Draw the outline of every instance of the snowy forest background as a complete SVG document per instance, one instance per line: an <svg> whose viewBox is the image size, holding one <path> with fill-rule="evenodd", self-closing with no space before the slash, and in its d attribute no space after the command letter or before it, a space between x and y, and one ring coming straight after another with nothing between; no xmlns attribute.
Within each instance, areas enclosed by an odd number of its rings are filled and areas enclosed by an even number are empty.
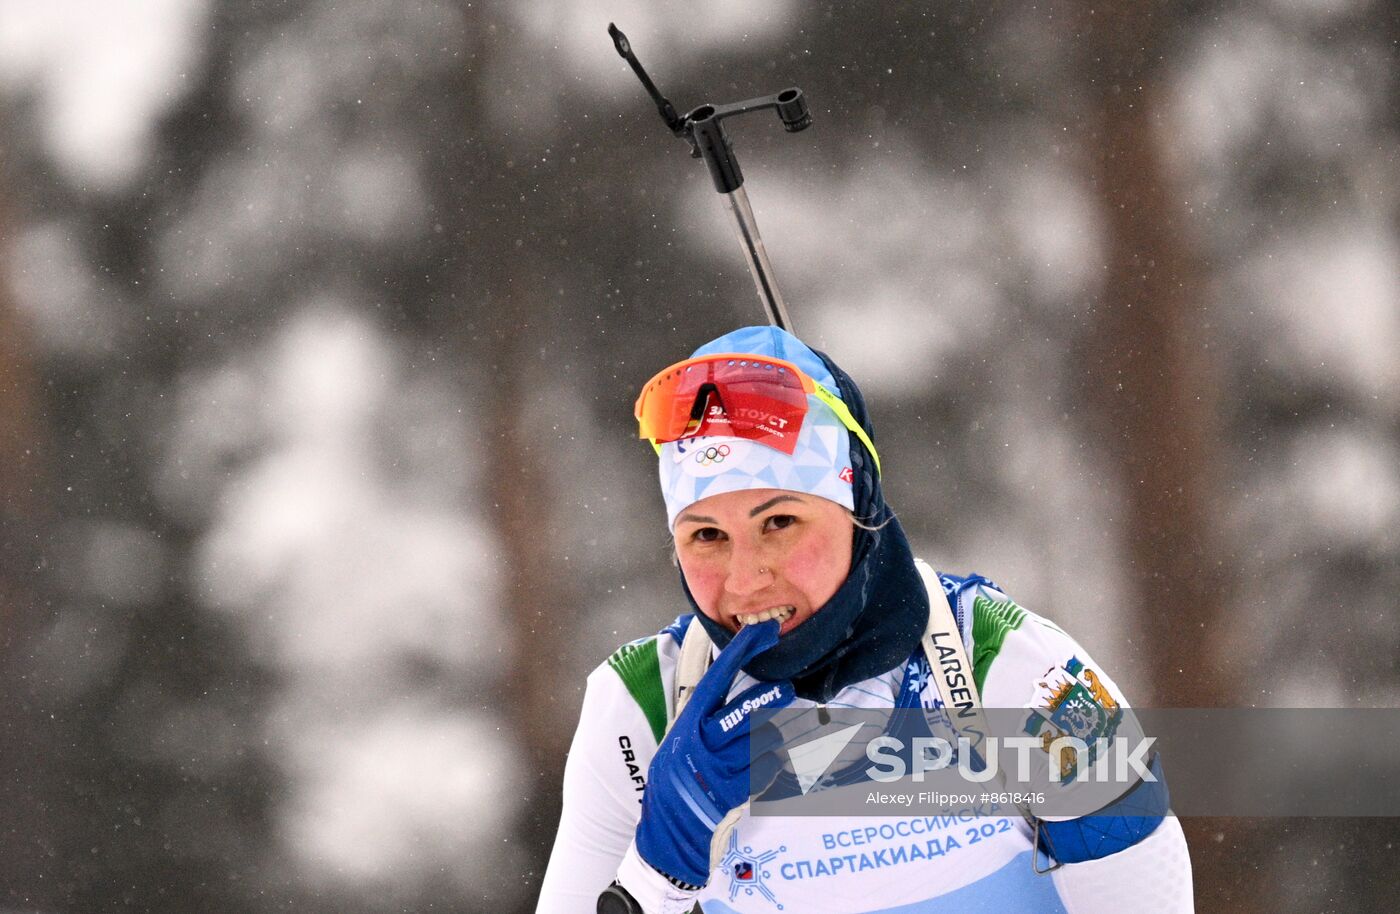
<svg viewBox="0 0 1400 914"><path fill-rule="evenodd" d="M1384 0L877 4L287 0L0 0L0 912L531 911L558 814L559 780L586 673L620 642L654 631L681 609L649 448L635 440L630 404L642 381L707 338L763 316L704 169L669 135L604 31L613 18L679 108L803 87L816 125L792 137L764 118L731 126L755 209L798 331L859 378L871 402L891 496L919 553L946 571L980 571L1078 636L1140 706L1379 707L1400 705L1400 256L1398 12ZM1393 906L1395 820L1187 820L1202 912L1383 910Z"/></svg>

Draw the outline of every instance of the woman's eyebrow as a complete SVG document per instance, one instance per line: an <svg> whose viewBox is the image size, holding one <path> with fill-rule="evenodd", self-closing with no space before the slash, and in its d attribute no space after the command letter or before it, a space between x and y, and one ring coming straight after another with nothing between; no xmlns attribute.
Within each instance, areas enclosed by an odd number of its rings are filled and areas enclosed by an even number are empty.
<svg viewBox="0 0 1400 914"><path fill-rule="evenodd" d="M678 518L677 523L688 522L716 525L719 523L713 518L706 516L690 514L688 513L682 515Z"/></svg>
<svg viewBox="0 0 1400 914"><path fill-rule="evenodd" d="M775 497L753 508L749 513L750 517L754 517L777 504L787 501L794 501L802 504L802 499L796 497L792 495L784 494Z"/></svg>

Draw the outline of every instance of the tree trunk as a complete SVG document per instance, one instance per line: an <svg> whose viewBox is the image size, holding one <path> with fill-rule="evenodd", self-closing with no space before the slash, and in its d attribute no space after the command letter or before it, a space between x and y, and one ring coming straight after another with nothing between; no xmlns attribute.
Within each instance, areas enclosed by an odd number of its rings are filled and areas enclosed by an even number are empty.
<svg viewBox="0 0 1400 914"><path fill-rule="evenodd" d="M559 787L573 727L560 724L567 715L560 694L570 694L574 683L561 688L559 659L567 654L565 639L576 624L577 595L559 560L564 551L558 540L559 521L555 513L559 501L551 484L544 430L531 427L529 402L550 380L539 363L540 325L549 326L540 311L549 303L547 295L531 296L532 283L522 278L506 293L511 299L496 309L488 374L494 380L484 432L490 438L491 494L496 530L504 560L501 610L510 641L502 691L521 750L527 800L514 831L523 840L532 861L548 860L562 807ZM532 910L543 874L541 869L520 897L522 912ZM544 274L521 264L517 278Z"/></svg>
<svg viewBox="0 0 1400 914"><path fill-rule="evenodd" d="M36 783L50 784L34 775L50 768L53 749L41 716L33 663L34 647L47 619L41 574L52 525L44 496L46 447L40 389L30 351L29 336L5 283L0 282L0 810L0 907L30 907L48 900L19 893L19 886L32 886L34 872L52 872L55 819ZM11 248L7 211L0 204L0 253Z"/></svg>
<svg viewBox="0 0 1400 914"><path fill-rule="evenodd" d="M1128 604L1138 609L1137 628L1146 641L1144 660L1154 692L1137 700L1159 707L1213 707L1227 705L1238 691L1228 653L1214 648L1228 599L1224 545L1219 535L1212 494L1217 481L1216 386L1212 380L1210 317L1201 298L1202 266L1193 255L1187 209L1163 156L1163 110L1168 88L1157 62L1168 58L1166 42L1183 34L1185 25L1173 6L1143 2L1096 7L1078 20L1087 38L1083 59L1096 130L1087 135L1087 159L1105 223L1106 255L1104 284L1087 344L1085 383L1109 464L1119 469L1129 563ZM1198 911L1238 914L1269 909L1258 867L1262 840L1257 821L1195 818L1182 820L1192 852Z"/></svg>

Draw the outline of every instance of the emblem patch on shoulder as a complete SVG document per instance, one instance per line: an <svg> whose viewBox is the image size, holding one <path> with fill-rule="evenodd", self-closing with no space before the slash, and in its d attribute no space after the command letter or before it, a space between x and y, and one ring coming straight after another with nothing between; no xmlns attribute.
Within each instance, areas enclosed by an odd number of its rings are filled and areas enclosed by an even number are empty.
<svg viewBox="0 0 1400 914"><path fill-rule="evenodd" d="M1096 758L1096 739L1112 739L1124 714L1119 702L1111 695L1094 670L1086 666L1076 657L1071 657L1064 665L1050 668L1038 683L1028 706L1033 710L1024 727L1026 733L1040 738L1042 749L1048 750L1053 740L1067 736L1083 740L1089 747L1089 765ZM1076 753L1066 752L1061 755L1061 779L1068 782L1077 776Z"/></svg>

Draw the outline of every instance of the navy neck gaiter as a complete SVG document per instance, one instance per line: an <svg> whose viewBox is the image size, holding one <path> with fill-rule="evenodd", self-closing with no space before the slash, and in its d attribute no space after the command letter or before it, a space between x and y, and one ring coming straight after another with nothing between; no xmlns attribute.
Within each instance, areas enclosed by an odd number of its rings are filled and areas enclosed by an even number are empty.
<svg viewBox="0 0 1400 914"><path fill-rule="evenodd" d="M924 634L929 614L928 595L903 529L885 501L880 480L871 457L855 435L851 436L854 514L873 530L855 528L851 572L836 593L818 612L744 667L744 672L762 681L792 680L798 696L824 704L847 686L887 671L906 660ZM864 399L854 382L825 353L815 352L837 381L838 393L862 427L874 438ZM710 637L721 649L729 644L734 633L703 615L681 574L683 592Z"/></svg>

